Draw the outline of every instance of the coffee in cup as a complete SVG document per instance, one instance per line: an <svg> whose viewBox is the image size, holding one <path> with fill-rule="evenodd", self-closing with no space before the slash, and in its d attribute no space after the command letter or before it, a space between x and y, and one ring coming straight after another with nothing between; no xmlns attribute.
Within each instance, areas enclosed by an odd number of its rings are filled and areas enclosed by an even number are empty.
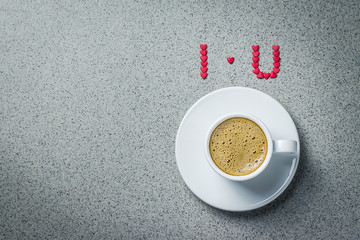
<svg viewBox="0 0 360 240"><path fill-rule="evenodd" d="M296 154L298 142L290 139L273 139L267 126L261 120L254 116L243 113L232 113L223 116L213 123L207 133L205 141L205 152L206 158L211 167L220 175L230 180L243 181L251 179L263 172L268 165L274 153L279 154Z"/></svg>
<svg viewBox="0 0 360 240"><path fill-rule="evenodd" d="M211 157L214 162L219 169L228 174L236 176L242 176L247 175L253 172L261 166L266 158L268 145L266 136L262 129L253 121L247 118L239 117L235 117L226 120L219 124L212 132L209 143L209 149Z"/></svg>

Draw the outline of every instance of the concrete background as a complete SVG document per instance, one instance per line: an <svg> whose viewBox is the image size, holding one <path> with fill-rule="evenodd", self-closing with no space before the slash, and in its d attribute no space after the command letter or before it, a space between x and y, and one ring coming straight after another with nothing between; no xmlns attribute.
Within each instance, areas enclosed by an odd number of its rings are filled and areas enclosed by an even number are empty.
<svg viewBox="0 0 360 240"><path fill-rule="evenodd" d="M32 1L0 0L0 239L360 239L360 179L360 121L360 5L360 1L190 1ZM206 205L187 188L178 171L174 153L176 132L185 113L201 96L218 89L231 86L251 87L265 92L280 102L292 116L299 132L301 143L300 165L293 181L285 192L272 203L258 210L240 213L225 212ZM272 62L271 45L280 44L281 70L276 79L258 80L252 72L251 61L253 44L260 45L262 71L270 71ZM204 81L200 76L199 43L208 43L208 78ZM225 59L230 55L236 58L231 66Z"/></svg>

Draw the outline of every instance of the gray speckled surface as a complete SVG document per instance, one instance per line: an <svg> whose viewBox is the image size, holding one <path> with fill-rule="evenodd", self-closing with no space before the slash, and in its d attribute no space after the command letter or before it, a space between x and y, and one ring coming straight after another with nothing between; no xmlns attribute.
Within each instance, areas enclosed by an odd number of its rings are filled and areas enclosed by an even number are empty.
<svg viewBox="0 0 360 240"><path fill-rule="evenodd" d="M0 0L0 239L170 239L219 238L267 239L360 239L359 167L360 141L360 67L360 5L359 1L244 1L198 1L190 3L185 1L155 1L151 2L129 1L26 1ZM297 125L302 147L299 168L289 188L275 201L260 209L243 213L226 212L210 207L197 198L186 186L177 169L174 150L176 133L182 118L189 107L204 95L214 90L231 86L242 86L255 88L272 96L287 109ZM276 79L258 80L251 71L251 45L259 44L262 50L261 61L265 69L272 64L270 49L273 43L281 45L281 71ZM209 75L205 81L200 76L199 43L208 43ZM226 60L226 56L235 56L235 62L230 66Z"/></svg>

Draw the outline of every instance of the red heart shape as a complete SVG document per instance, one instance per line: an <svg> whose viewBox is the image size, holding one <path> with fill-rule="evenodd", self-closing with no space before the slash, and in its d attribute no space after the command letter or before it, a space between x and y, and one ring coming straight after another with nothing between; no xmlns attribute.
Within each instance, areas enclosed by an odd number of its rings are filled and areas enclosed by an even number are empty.
<svg viewBox="0 0 360 240"><path fill-rule="evenodd" d="M258 62L259 61L259 57L252 57L253 62Z"/></svg>
<svg viewBox="0 0 360 240"><path fill-rule="evenodd" d="M263 73L264 78L267 79L270 77L270 73Z"/></svg>
<svg viewBox="0 0 360 240"><path fill-rule="evenodd" d="M254 45L256 46L252 46L252 48L254 51L258 51L259 47L258 45Z"/></svg>
<svg viewBox="0 0 360 240"><path fill-rule="evenodd" d="M273 59L275 62L279 62L280 61L280 57L274 56Z"/></svg>
<svg viewBox="0 0 360 240"><path fill-rule="evenodd" d="M264 76L262 72L259 72L258 76L257 74L257 78L263 78Z"/></svg>
<svg viewBox="0 0 360 240"><path fill-rule="evenodd" d="M253 51L252 53L254 57L258 57L259 55L259 51Z"/></svg>
<svg viewBox="0 0 360 240"><path fill-rule="evenodd" d="M232 64L234 60L234 57L228 57L227 60L230 64Z"/></svg>
<svg viewBox="0 0 360 240"><path fill-rule="evenodd" d="M207 45L205 44L200 44L200 48L203 50L206 50L207 49Z"/></svg>
<svg viewBox="0 0 360 240"><path fill-rule="evenodd" d="M253 73L257 75L257 73L258 75L260 71L259 68L257 68L253 70Z"/></svg>
<svg viewBox="0 0 360 240"><path fill-rule="evenodd" d="M206 61L202 61L201 64L203 67L206 67L208 63Z"/></svg>
<svg viewBox="0 0 360 240"><path fill-rule="evenodd" d="M275 68L279 68L280 66L280 62L274 62L273 64Z"/></svg>
<svg viewBox="0 0 360 240"><path fill-rule="evenodd" d="M207 54L207 50L200 50L201 55L206 55Z"/></svg>
<svg viewBox="0 0 360 240"><path fill-rule="evenodd" d="M207 60L207 56L200 56L200 57L202 61L206 61Z"/></svg>
<svg viewBox="0 0 360 240"><path fill-rule="evenodd" d="M252 66L256 69L257 67L258 69L259 63L252 63Z"/></svg>
<svg viewBox="0 0 360 240"><path fill-rule="evenodd" d="M205 72L201 72L200 74L203 79L205 79L207 77L207 73Z"/></svg>
<svg viewBox="0 0 360 240"><path fill-rule="evenodd" d="M278 51L274 51L273 54L275 56L279 56L280 52Z"/></svg>
<svg viewBox="0 0 360 240"><path fill-rule="evenodd" d="M280 50L279 49L279 45L273 45L272 47L274 51Z"/></svg>
<svg viewBox="0 0 360 240"><path fill-rule="evenodd" d="M202 67L200 68L202 72L207 72L208 68L206 67Z"/></svg>
<svg viewBox="0 0 360 240"><path fill-rule="evenodd" d="M277 75L273 70L270 74L270 78L276 78L277 76Z"/></svg>
<svg viewBox="0 0 360 240"><path fill-rule="evenodd" d="M274 73L278 73L280 71L279 68L275 68L274 66L273 71Z"/></svg>

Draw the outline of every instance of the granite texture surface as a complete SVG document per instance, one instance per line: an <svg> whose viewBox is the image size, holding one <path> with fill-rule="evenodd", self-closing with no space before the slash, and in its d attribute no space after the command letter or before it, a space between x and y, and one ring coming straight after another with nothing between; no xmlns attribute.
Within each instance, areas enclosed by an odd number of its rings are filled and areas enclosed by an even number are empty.
<svg viewBox="0 0 360 240"><path fill-rule="evenodd" d="M259 1L58 1L42 0L34 1L0 0L0 239L360 239L360 121L360 1ZM200 200L187 188L178 171L175 156L175 141L177 130L185 113L199 98L212 91L229 86L241 86L255 88L268 94L280 102L289 112L297 126L301 142L301 156L298 170L293 181L284 193L269 205L253 211L237 213L223 211L209 206ZM260 80L251 72L251 47L254 43L260 45L263 71L270 71L272 62L271 45L280 44L281 70L276 79ZM208 76L204 81L200 76L199 43L208 43ZM231 66L225 59L229 56L236 58Z"/></svg>

